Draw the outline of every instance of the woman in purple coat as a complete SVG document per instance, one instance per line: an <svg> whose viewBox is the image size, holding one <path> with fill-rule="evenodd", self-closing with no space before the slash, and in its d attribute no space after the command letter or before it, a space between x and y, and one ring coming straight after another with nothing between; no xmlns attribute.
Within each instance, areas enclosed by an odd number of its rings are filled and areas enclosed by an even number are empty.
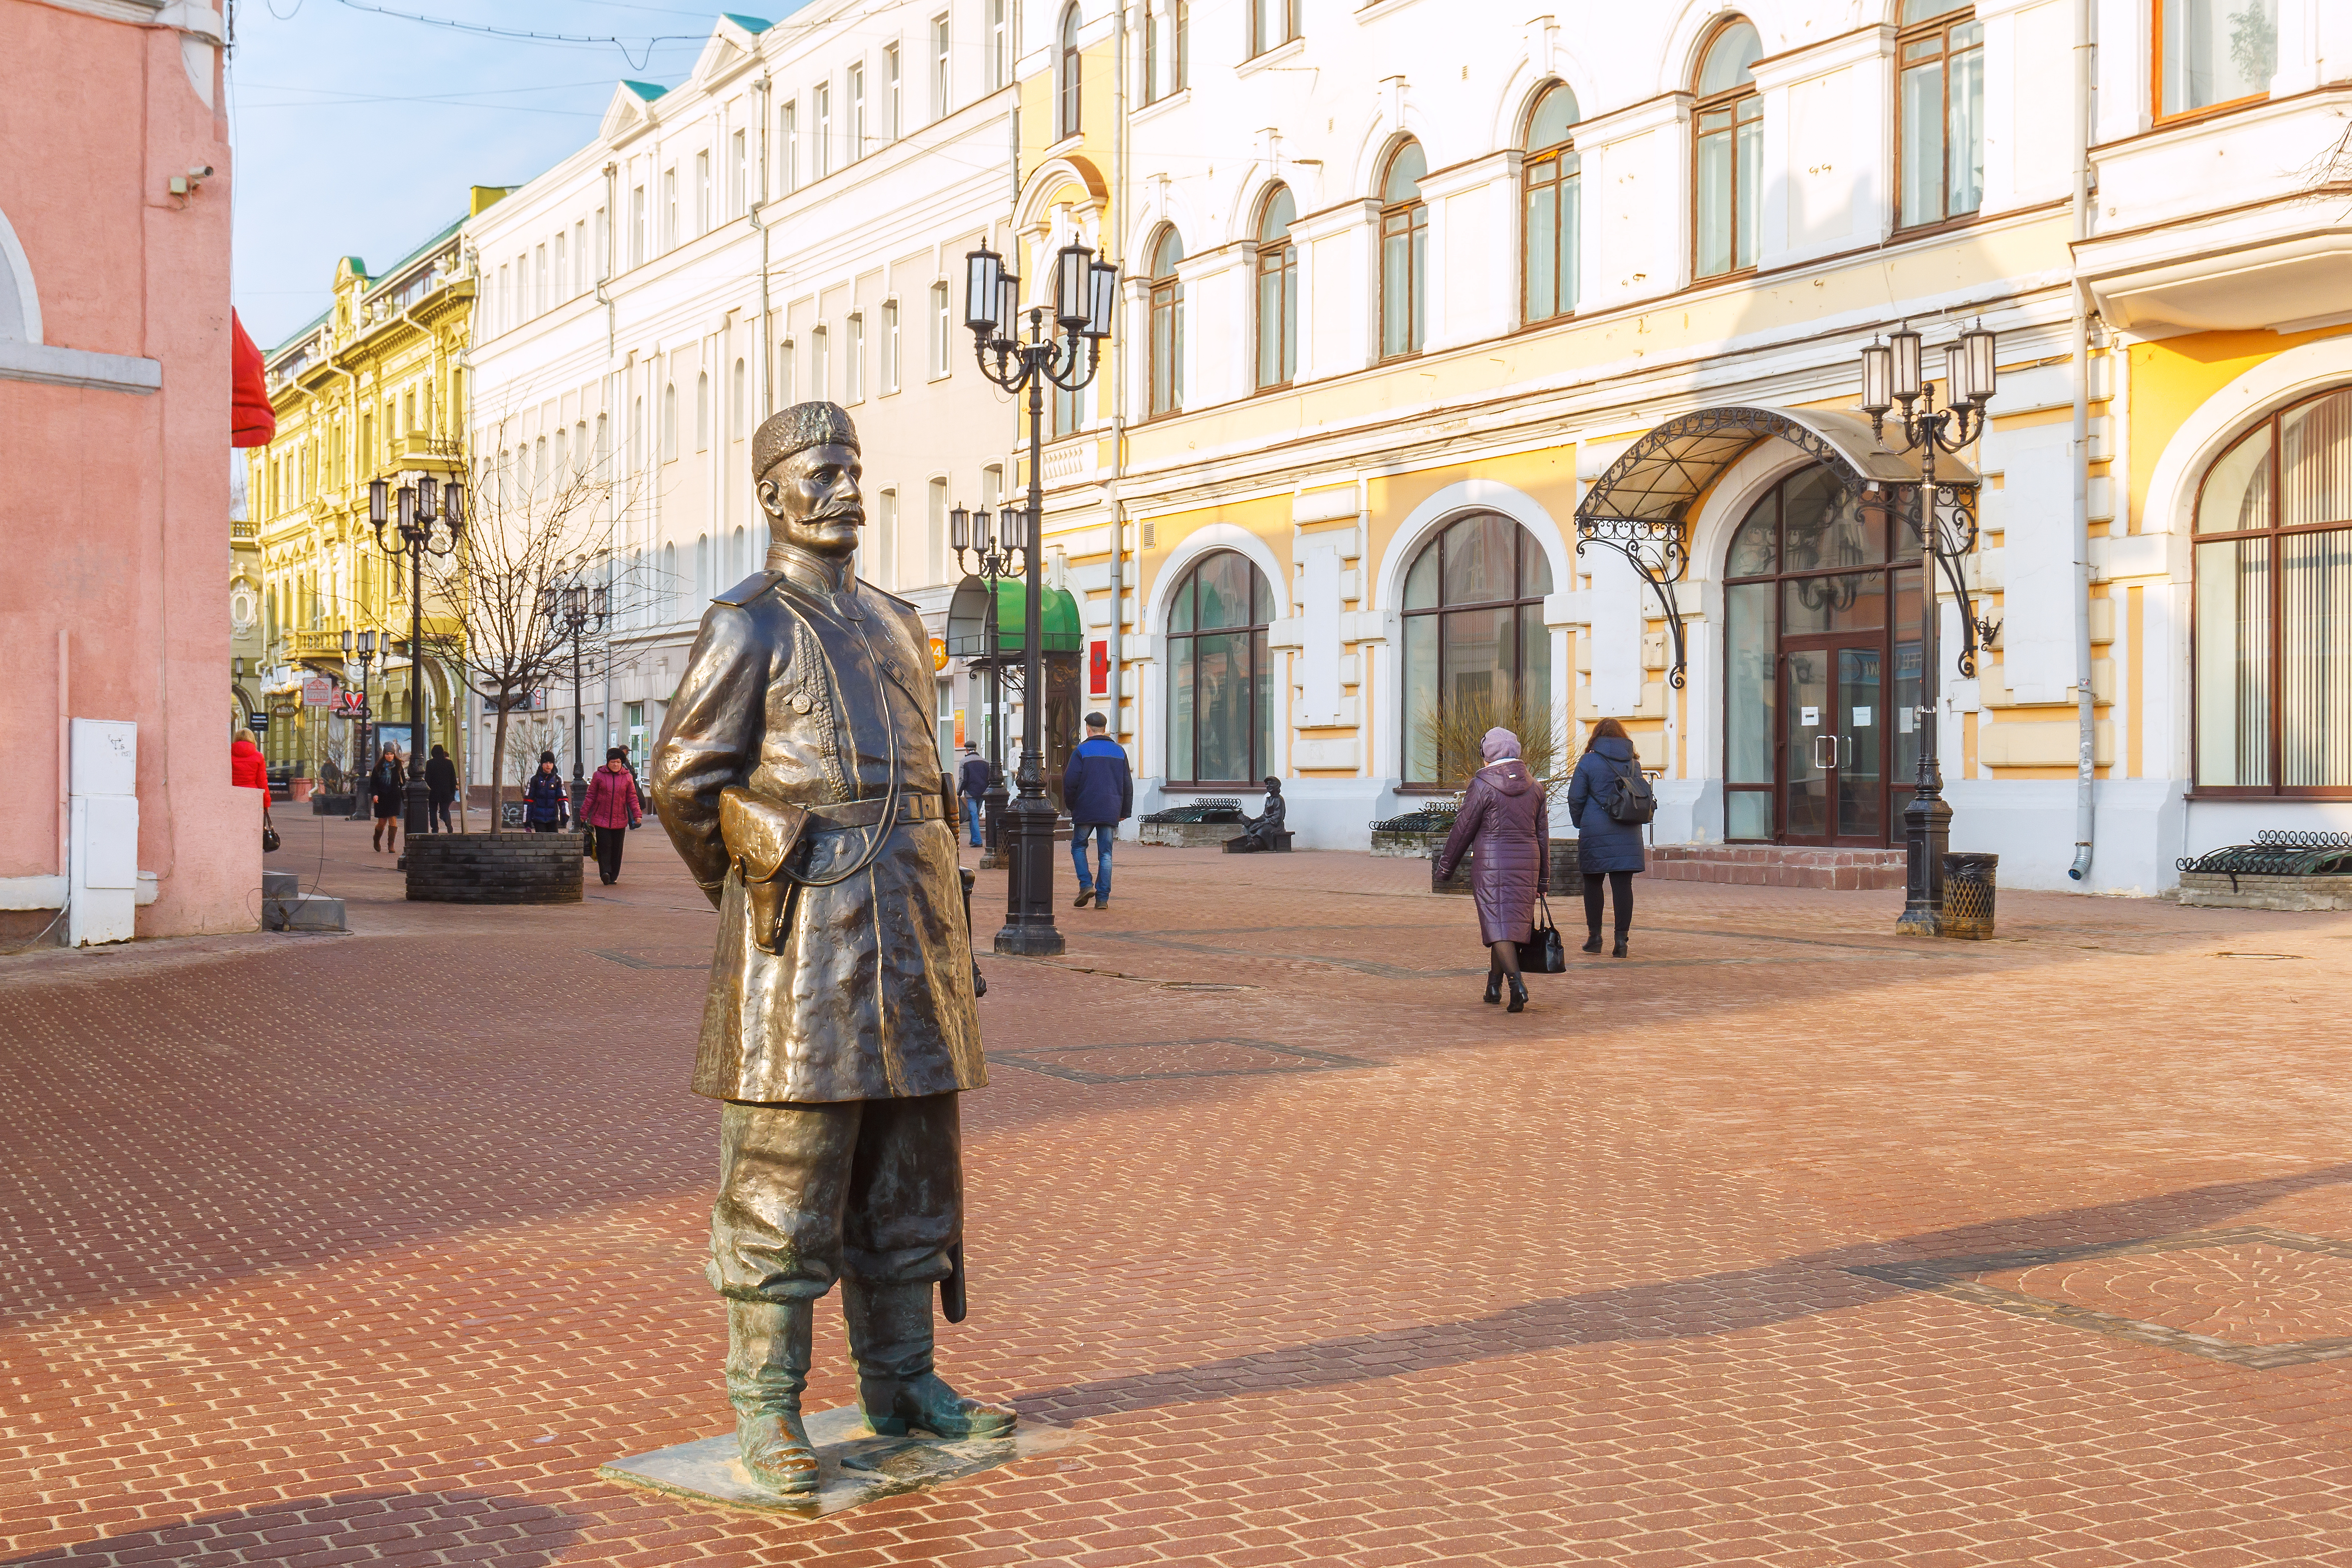
<svg viewBox="0 0 2352 1568"><path fill-rule="evenodd" d="M1476 845L1469 878L1479 917L1482 941L1490 949L1491 963L1484 1001L1497 1004L1506 981L1510 992L1509 1012L1522 1012L1528 998L1518 966L1517 943L1531 938L1534 901L1548 891L1549 838L1546 795L1520 759L1520 742L1514 732L1499 727L1488 731L1481 742L1484 764L1471 779L1461 810L1435 866L1437 878L1444 879Z"/></svg>

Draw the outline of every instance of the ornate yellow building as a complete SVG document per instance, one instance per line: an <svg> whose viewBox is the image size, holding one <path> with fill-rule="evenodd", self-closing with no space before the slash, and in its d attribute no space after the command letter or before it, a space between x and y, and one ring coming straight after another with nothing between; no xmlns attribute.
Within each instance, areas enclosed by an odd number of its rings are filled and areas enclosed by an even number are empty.
<svg viewBox="0 0 2352 1568"><path fill-rule="evenodd" d="M406 562L380 549L367 516L369 479L410 471L454 472L462 468L467 346L476 287L457 220L384 271L371 276L361 258L344 257L336 268L331 308L266 357L278 437L247 453L247 519L257 557L243 569L258 574L259 672L246 671L240 689L258 693L270 716L262 744L272 769L313 777L357 765L348 723L304 698L307 682L324 677L333 690L366 689L370 712L394 744L405 741L413 669L408 657L409 598ZM462 757L462 679L429 656L425 665L425 747L438 742ZM428 633L454 631L456 623L427 581L425 616ZM505 194L499 187L474 187L470 205L476 214ZM371 640L377 652L364 666L358 650Z"/></svg>

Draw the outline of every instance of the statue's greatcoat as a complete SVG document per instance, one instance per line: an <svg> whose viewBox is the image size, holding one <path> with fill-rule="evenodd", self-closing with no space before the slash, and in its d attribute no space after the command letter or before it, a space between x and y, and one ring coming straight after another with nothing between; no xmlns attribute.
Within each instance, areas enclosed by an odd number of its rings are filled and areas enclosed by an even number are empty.
<svg viewBox="0 0 2352 1568"><path fill-rule="evenodd" d="M711 1099L771 1104L904 1099L980 1088L986 1080L972 988L973 969L936 738L936 676L919 614L909 604L857 581L848 570L780 542L761 572L717 599L706 616L664 725L651 770L652 800L682 858L719 911L719 926L692 1089ZM765 952L741 875L720 835L720 792L739 784L761 801L810 810L802 847L788 863L799 877L821 881L864 856L881 819L896 773L898 824L866 868L831 886L785 885L780 931Z"/></svg>

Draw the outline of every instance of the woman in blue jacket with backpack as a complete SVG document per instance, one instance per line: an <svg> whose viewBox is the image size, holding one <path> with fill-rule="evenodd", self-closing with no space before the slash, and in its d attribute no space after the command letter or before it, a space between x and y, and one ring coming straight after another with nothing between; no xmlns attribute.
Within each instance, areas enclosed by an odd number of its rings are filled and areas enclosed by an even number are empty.
<svg viewBox="0 0 2352 1568"><path fill-rule="evenodd" d="M1649 819L1653 798L1631 739L1620 721L1606 717L1595 723L1571 778L1568 802L1570 819L1576 824L1589 939L1580 951L1590 954L1600 952L1605 875L1614 910L1614 957L1625 958L1632 919L1632 876L1646 868L1641 825ZM1639 804L1612 814L1611 802L1618 797L1622 784L1630 787ZM1621 820L1630 813L1636 820Z"/></svg>

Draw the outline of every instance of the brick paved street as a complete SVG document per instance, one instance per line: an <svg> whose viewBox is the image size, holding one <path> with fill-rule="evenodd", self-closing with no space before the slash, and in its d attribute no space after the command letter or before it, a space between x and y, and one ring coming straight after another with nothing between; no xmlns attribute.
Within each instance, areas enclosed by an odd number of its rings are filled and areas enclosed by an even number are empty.
<svg viewBox="0 0 2352 1568"><path fill-rule="evenodd" d="M2001 941L1918 945L1886 935L1901 896L1643 883L1632 960L1580 957L1518 1018L1477 1005L1482 960L1466 901L1427 894L1424 865L1328 853L1249 858L1122 846L1111 910L1061 910L1071 950L1055 964L986 959L992 1086L966 1103L973 1310L942 1342L950 1376L1087 1434L1076 1448L811 1524L707 1512L596 1480L604 1460L723 1431L722 1315L699 1274L718 1113L684 1091L713 920L658 837L635 838L624 882L575 907L506 910L409 905L362 828L298 817L274 863L350 898L353 935L205 939L5 961L0 982L0 1560L9 1564L1166 1563L2053 1564L2352 1563L2352 1362L2313 1359L2352 1345L2352 1098L2339 1063L2352 918L2239 913L2004 891ZM821 1312L814 1408L852 1397L836 1313Z"/></svg>

